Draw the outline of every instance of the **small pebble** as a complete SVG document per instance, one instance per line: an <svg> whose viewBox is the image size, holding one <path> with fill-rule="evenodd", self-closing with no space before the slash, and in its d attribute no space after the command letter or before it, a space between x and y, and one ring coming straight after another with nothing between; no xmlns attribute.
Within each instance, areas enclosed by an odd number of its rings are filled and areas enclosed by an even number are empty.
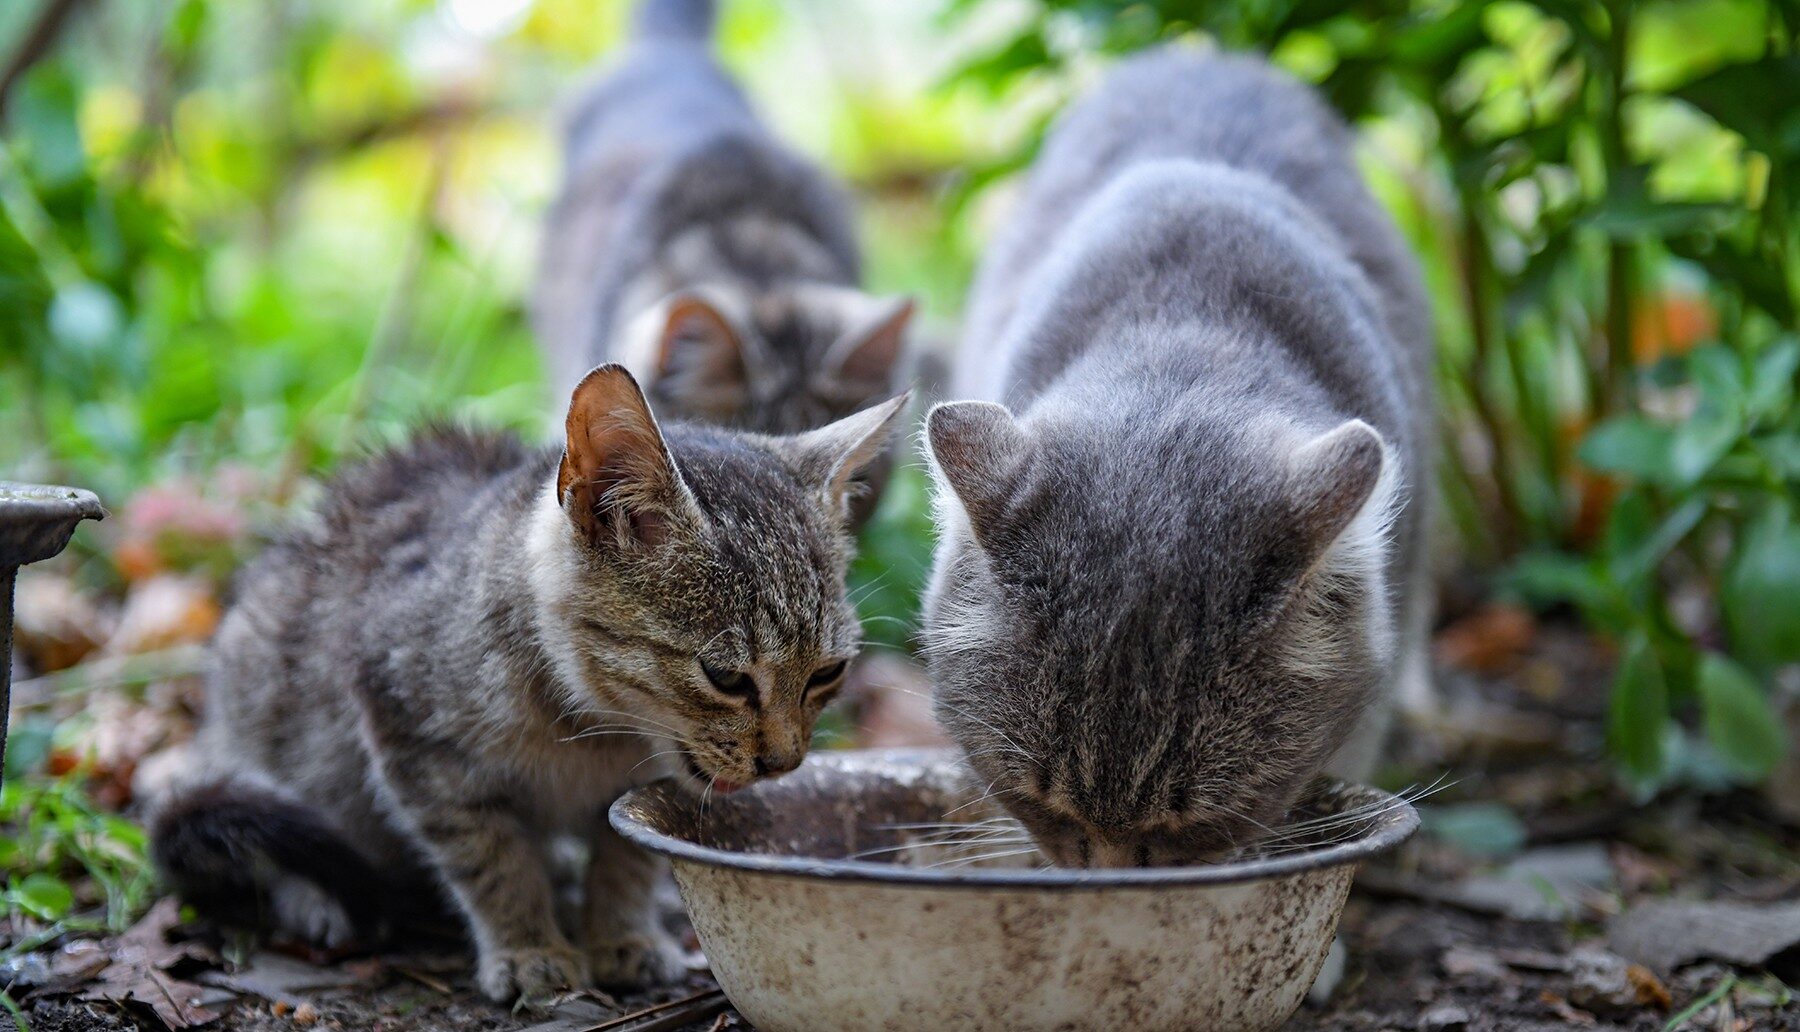
<svg viewBox="0 0 1800 1032"><path fill-rule="evenodd" d="M302 1003L293 1011L293 1021L297 1024L304 1026L309 1026L317 1022L320 1016L319 1011L311 1003Z"/></svg>
<svg viewBox="0 0 1800 1032"><path fill-rule="evenodd" d="M1464 1008L1453 1005L1443 1005L1427 1011L1420 1018L1419 1029L1423 1032L1464 1032L1469 1025L1470 1015Z"/></svg>

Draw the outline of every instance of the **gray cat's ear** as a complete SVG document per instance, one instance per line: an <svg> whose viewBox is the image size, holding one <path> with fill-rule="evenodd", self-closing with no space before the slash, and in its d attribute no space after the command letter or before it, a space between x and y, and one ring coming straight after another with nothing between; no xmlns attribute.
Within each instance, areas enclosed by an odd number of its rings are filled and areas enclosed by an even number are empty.
<svg viewBox="0 0 1800 1032"><path fill-rule="evenodd" d="M824 359L823 368L837 380L878 388L889 383L905 349L907 330L916 307L912 297L900 297L884 304L876 316L855 326L831 346Z"/></svg>
<svg viewBox="0 0 1800 1032"><path fill-rule="evenodd" d="M1379 433L1361 419L1351 419L1301 445L1290 457L1290 497L1297 529L1311 557L1321 556L1356 524L1359 516L1369 512L1368 530L1377 534L1383 529L1383 512L1391 499L1376 496L1383 490L1383 473L1389 459Z"/></svg>
<svg viewBox="0 0 1800 1032"><path fill-rule="evenodd" d="M730 319L710 302L694 294L679 294L667 302L663 329L656 348L655 374L657 381L674 381L673 391L699 411L729 413L741 406L749 379L744 339Z"/></svg>
<svg viewBox="0 0 1800 1032"><path fill-rule="evenodd" d="M858 485L857 476L879 456L910 401L910 391L819 428L782 440L782 448L791 457L803 481L821 489L840 517L848 517L850 498Z"/></svg>
<svg viewBox="0 0 1800 1032"><path fill-rule="evenodd" d="M598 546L610 542L656 546L663 542L686 489L642 391L630 373L621 365L609 364L591 370L575 388L566 420L566 442L558 472L557 495L570 519L588 541Z"/></svg>
<svg viewBox="0 0 1800 1032"><path fill-rule="evenodd" d="M1030 439L1003 405L982 401L963 401L938 404L927 414L925 434L936 479L955 494L969 518L972 530L979 539L1005 503L1007 488L1006 473L1016 467L1030 448Z"/></svg>

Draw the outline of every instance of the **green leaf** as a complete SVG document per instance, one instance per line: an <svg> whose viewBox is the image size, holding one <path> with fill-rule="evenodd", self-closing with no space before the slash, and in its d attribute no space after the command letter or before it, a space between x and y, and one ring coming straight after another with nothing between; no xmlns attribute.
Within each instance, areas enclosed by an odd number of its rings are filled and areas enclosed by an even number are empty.
<svg viewBox="0 0 1800 1032"><path fill-rule="evenodd" d="M1630 169L1615 175L1605 195L1591 205L1576 221L1615 239L1627 240L1645 237L1662 237L1715 228L1731 216L1732 209L1724 204L1677 202L1654 196L1648 191L1646 173L1640 169Z"/></svg>
<svg viewBox="0 0 1800 1032"><path fill-rule="evenodd" d="M1800 526L1796 526L1792 507L1784 501L1775 501L1745 530L1721 588L1721 604L1734 654L1760 669L1800 659Z"/></svg>
<svg viewBox="0 0 1800 1032"><path fill-rule="evenodd" d="M1701 265L1716 284L1741 293L1746 300L1768 312L1780 325L1792 324L1795 310L1780 263L1771 262L1741 249L1728 240L1708 233L1669 238L1665 243L1674 254Z"/></svg>
<svg viewBox="0 0 1800 1032"><path fill-rule="evenodd" d="M1708 654L1701 659L1698 683L1707 738L1723 759L1738 773L1753 782L1765 777L1782 758L1785 748L1781 720L1766 694L1746 670L1722 655Z"/></svg>
<svg viewBox="0 0 1800 1032"><path fill-rule="evenodd" d="M1627 648L1613 684L1607 732L1608 745L1624 772L1641 789L1655 786L1664 775L1668 759L1664 733L1668 720L1667 690L1662 669L1646 637L1641 632L1633 636Z"/></svg>
<svg viewBox="0 0 1800 1032"><path fill-rule="evenodd" d="M1615 558L1614 571L1619 581L1627 584L1648 578L1668 554L1697 526L1709 509L1705 498L1692 498L1670 513L1627 551Z"/></svg>
<svg viewBox="0 0 1800 1032"><path fill-rule="evenodd" d="M41 920L54 921L66 915L73 905L74 899L72 890L59 878L44 872L36 872L25 876L9 894L14 904Z"/></svg>
<svg viewBox="0 0 1800 1032"><path fill-rule="evenodd" d="M1687 487L1697 482L1708 473L1731 448L1741 435L1741 425L1734 419L1718 413L1704 418L1697 416L1683 423L1674 433L1669 451L1667 467L1659 477L1651 478L1678 488Z"/></svg>
<svg viewBox="0 0 1800 1032"><path fill-rule="evenodd" d="M1517 852L1526 842L1526 829L1517 816L1503 804L1489 802L1421 807L1422 823L1429 834L1448 842L1468 853L1481 856L1506 856Z"/></svg>
<svg viewBox="0 0 1800 1032"><path fill-rule="evenodd" d="M47 62L29 73L9 115L28 147L33 170L49 186L63 186L80 179L87 171L87 159L77 120L79 89L71 73L60 62Z"/></svg>
<svg viewBox="0 0 1800 1032"><path fill-rule="evenodd" d="M1603 421L1590 431L1580 446L1578 457L1592 469L1603 472L1619 473L1646 480L1656 480L1667 473L1674 444L1674 434L1669 428L1637 415L1624 415Z"/></svg>
<svg viewBox="0 0 1800 1032"><path fill-rule="evenodd" d="M1793 399L1795 374L1800 371L1800 340L1793 337L1783 337L1765 349L1757 358L1747 401L1748 412L1753 419L1776 417L1787 411Z"/></svg>
<svg viewBox="0 0 1800 1032"><path fill-rule="evenodd" d="M1769 56L1757 61L1726 66L1674 90L1672 95L1699 108L1723 126L1742 135L1751 147L1775 157L1800 156L1800 55Z"/></svg>
<svg viewBox="0 0 1800 1032"><path fill-rule="evenodd" d="M1623 621L1626 607L1615 585L1602 564L1597 561L1561 553L1535 552L1526 554L1514 562L1499 582L1500 590L1518 593L1528 605L1541 609L1564 601L1577 607L1591 624L1616 633L1622 632L1627 625Z"/></svg>

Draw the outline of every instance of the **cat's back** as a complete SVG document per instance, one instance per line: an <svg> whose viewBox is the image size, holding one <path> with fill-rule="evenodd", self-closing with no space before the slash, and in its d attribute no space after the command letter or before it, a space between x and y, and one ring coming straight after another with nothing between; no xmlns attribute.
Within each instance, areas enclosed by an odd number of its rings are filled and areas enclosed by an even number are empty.
<svg viewBox="0 0 1800 1032"><path fill-rule="evenodd" d="M440 426L427 429L401 444L348 464L326 483L316 504L240 575L232 616L247 616L262 628L262 636L277 626L284 642L327 637L346 649L354 645L355 629L373 627L422 585L447 574L454 540L482 533L498 510L523 507L525 481L518 474L538 457L513 435Z"/></svg>
<svg viewBox="0 0 1800 1032"><path fill-rule="evenodd" d="M1371 282L1392 333L1408 350L1426 347L1423 296L1411 258L1356 172L1347 126L1312 89L1254 56L1215 53L1173 44L1143 53L1117 64L1094 90L1070 108L1046 141L1006 229L989 252L978 279L971 311L971 340L977 348L999 337L1018 305L1025 286L1064 239L1085 207L1120 177L1145 166L1175 160L1218 165L1264 179L1293 197L1328 234L1322 244L1343 252Z"/></svg>

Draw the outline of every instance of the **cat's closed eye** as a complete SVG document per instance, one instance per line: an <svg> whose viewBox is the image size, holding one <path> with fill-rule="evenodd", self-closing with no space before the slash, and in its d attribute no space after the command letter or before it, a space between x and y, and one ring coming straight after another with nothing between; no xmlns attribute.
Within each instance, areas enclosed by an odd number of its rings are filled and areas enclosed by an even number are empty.
<svg viewBox="0 0 1800 1032"><path fill-rule="evenodd" d="M822 694L831 686L835 684L842 678L847 666L847 660L839 660L817 669L810 677L807 685L808 691Z"/></svg>
<svg viewBox="0 0 1800 1032"><path fill-rule="evenodd" d="M753 701L757 694L757 686L753 677L745 671L717 668L702 658L700 665L703 672L713 687L718 691L729 696Z"/></svg>

